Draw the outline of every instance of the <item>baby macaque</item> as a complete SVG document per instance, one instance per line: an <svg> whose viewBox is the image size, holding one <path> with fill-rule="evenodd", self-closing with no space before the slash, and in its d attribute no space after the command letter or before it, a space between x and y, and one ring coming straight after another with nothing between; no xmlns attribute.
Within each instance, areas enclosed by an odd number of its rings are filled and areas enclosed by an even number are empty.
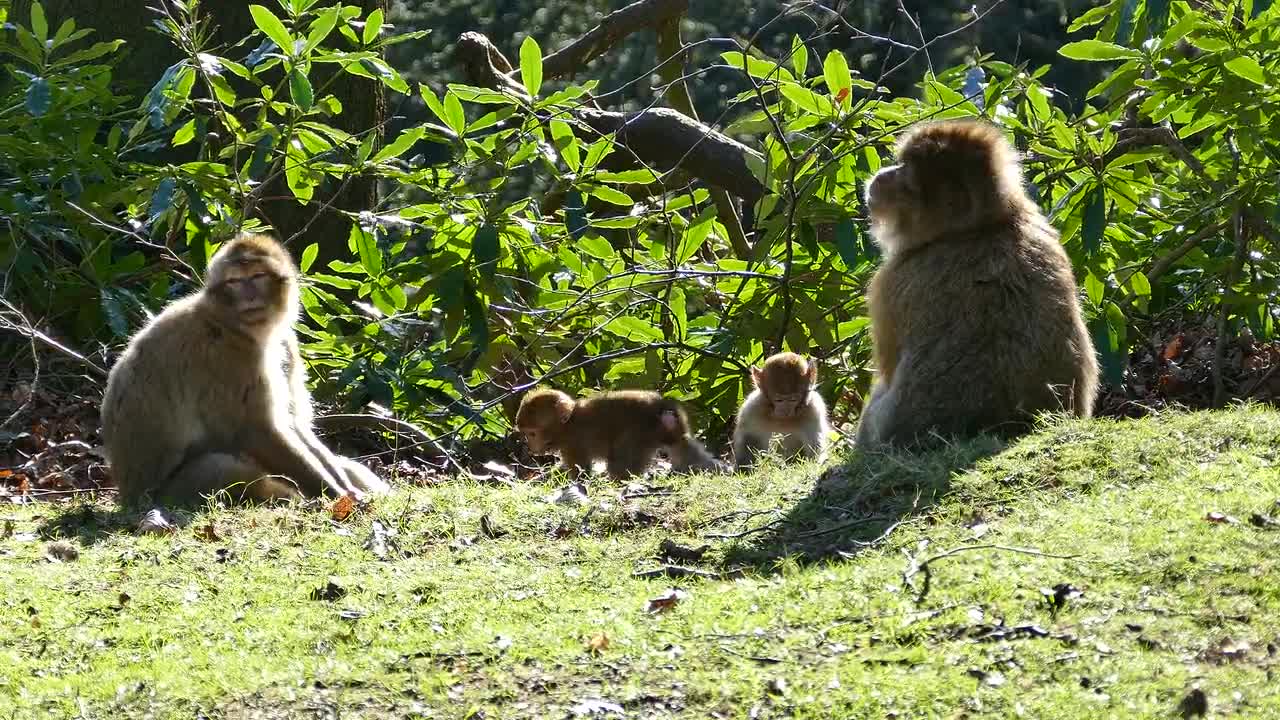
<svg viewBox="0 0 1280 720"><path fill-rule="evenodd" d="M734 458L739 469L749 469L762 451L767 450L774 435L780 435L783 453L788 457L821 458L825 452L830 430L825 403L815 388L817 376L817 364L795 353L783 352L769 357L761 368L752 367L752 377L755 388L747 397L738 413L733 442Z"/></svg>
<svg viewBox="0 0 1280 720"><path fill-rule="evenodd" d="M534 455L558 451L563 464L575 481L587 473L595 460L605 460L610 478L623 479L644 473L659 450L666 450L674 472L721 470L723 466L690 433L687 417L679 402L652 391L627 390L606 392L575 400L565 393L549 389L535 389L524 397L517 412L516 425Z"/></svg>

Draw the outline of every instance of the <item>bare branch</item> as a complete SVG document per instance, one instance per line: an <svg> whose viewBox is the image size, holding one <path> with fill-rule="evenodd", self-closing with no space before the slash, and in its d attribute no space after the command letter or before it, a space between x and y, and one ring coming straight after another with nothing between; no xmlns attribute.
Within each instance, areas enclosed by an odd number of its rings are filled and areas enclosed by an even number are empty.
<svg viewBox="0 0 1280 720"><path fill-rule="evenodd" d="M684 15L688 9L688 0L640 0L609 14L596 26L564 47L543 58L543 78L556 78L574 75L592 60L606 52L623 39L636 32L650 28L656 29L669 20Z"/></svg>

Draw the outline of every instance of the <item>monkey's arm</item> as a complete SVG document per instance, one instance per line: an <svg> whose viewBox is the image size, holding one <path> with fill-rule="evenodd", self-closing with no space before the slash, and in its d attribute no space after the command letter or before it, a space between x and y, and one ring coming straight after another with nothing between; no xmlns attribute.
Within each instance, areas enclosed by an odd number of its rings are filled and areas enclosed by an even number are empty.
<svg viewBox="0 0 1280 720"><path fill-rule="evenodd" d="M334 494L340 496L350 493L351 489L345 474L339 475L336 461L325 462L290 428L267 426L247 429L244 435L244 445L247 454L269 473L287 476L308 494L321 495L327 489ZM327 459L333 458L330 452Z"/></svg>

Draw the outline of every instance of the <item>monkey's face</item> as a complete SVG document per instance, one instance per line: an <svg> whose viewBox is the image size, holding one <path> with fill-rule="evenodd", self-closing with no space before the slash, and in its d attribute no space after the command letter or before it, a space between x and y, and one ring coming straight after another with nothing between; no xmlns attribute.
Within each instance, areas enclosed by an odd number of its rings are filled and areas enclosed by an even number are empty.
<svg viewBox="0 0 1280 720"><path fill-rule="evenodd" d="M211 277L209 288L225 317L243 328L253 330L276 321L286 307L291 277L282 274L272 263L259 260L231 260L216 277Z"/></svg>
<svg viewBox="0 0 1280 720"><path fill-rule="evenodd" d="M807 404L808 400L808 391L801 393L775 394L766 394L770 404L770 412L773 417L779 419L790 419L796 417Z"/></svg>
<svg viewBox="0 0 1280 720"><path fill-rule="evenodd" d="M816 384L817 365L796 354L784 353L770 358L761 369L752 368L754 384L768 401L768 410L771 416L777 419L785 420L797 417L808 406L810 393Z"/></svg>
<svg viewBox="0 0 1280 720"><path fill-rule="evenodd" d="M930 241L944 234L967 231L985 223L998 222L1013 212L1024 199L1016 156L999 130L987 123L967 121L949 122L924 124L907 134L898 149L898 164L883 168L866 185L866 201L876 239L889 252Z"/></svg>
<svg viewBox="0 0 1280 720"><path fill-rule="evenodd" d="M544 454L555 450L564 425L570 418L573 407L573 400L563 393L535 391L524 399L517 413L516 425L532 454Z"/></svg>

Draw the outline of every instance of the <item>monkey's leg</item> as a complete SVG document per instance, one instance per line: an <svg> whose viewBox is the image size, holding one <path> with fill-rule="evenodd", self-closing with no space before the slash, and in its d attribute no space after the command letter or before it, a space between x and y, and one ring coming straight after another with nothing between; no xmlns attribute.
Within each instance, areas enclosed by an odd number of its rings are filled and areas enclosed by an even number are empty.
<svg viewBox="0 0 1280 720"><path fill-rule="evenodd" d="M583 482L591 472L592 458L588 455L581 455L568 448L560 448L560 455L562 464L571 481L578 483Z"/></svg>
<svg viewBox="0 0 1280 720"><path fill-rule="evenodd" d="M855 446L865 449L884 442L883 430L889 409L895 405L892 388L886 388L881 384L877 384L873 389L870 400L864 408L860 417L855 437Z"/></svg>
<svg viewBox="0 0 1280 720"><path fill-rule="evenodd" d="M646 448L623 440L612 448L606 461L608 474L615 480L626 480L632 477L643 474L653 459L656 448Z"/></svg>
<svg viewBox="0 0 1280 720"><path fill-rule="evenodd" d="M172 499L191 499L198 496L206 496L225 491L235 500L253 499L262 502L303 498L302 492L288 480L271 475L259 465L246 458L224 453L208 453L189 460L176 470L166 487L160 494Z"/></svg>
<svg viewBox="0 0 1280 720"><path fill-rule="evenodd" d="M733 457L738 470L750 470L758 460L760 455L768 449L771 436L755 433L740 431L735 432L733 446Z"/></svg>
<svg viewBox="0 0 1280 720"><path fill-rule="evenodd" d="M801 457L808 459L817 459L823 455L825 450L825 439L821 435L821 427L808 427L804 429L789 433L782 438L781 448L784 456L790 459Z"/></svg>
<svg viewBox="0 0 1280 720"><path fill-rule="evenodd" d="M337 457L348 480L354 485L366 493L371 494L384 494L390 491L390 485L384 480L364 465L349 458L338 456Z"/></svg>

